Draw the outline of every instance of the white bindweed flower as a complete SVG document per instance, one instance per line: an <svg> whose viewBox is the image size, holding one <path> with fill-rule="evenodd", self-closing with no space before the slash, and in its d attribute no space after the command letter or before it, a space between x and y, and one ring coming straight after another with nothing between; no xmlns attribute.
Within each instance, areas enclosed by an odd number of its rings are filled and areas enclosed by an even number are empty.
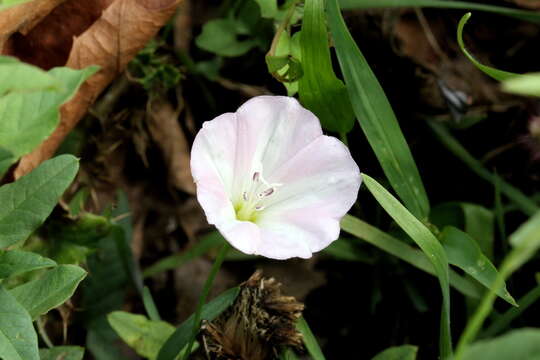
<svg viewBox="0 0 540 360"><path fill-rule="evenodd" d="M336 138L323 135L319 120L314 114L304 108L293 98L281 96L260 96L251 99L241 106L236 113L226 113L204 123L195 139L191 154L191 171L197 186L197 196L210 224L214 224L228 242L244 253L261 255L269 258L284 259L294 257L309 258L313 253L321 250L338 238L340 227L339 222L355 202L361 181L360 172L347 147Z"/></svg>

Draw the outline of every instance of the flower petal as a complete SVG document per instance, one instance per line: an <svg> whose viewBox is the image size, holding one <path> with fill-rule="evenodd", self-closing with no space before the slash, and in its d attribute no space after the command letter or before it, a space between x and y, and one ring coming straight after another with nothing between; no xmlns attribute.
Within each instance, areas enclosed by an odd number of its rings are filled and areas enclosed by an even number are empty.
<svg viewBox="0 0 540 360"><path fill-rule="evenodd" d="M240 251L247 254L255 254L256 250L259 246L261 241L261 235L260 228L253 222L233 220L234 221L224 222L217 225L216 226L220 232L231 245Z"/></svg>
<svg viewBox="0 0 540 360"><path fill-rule="evenodd" d="M303 108L295 98L281 96L261 96L250 99L237 110L237 127L238 135L236 149L236 158L235 173L238 177L234 180L237 186L233 191L233 199L239 199L247 184L254 172L259 170L260 164L263 164L263 177L271 173L284 162L321 135L322 131L319 120L309 111Z"/></svg>
<svg viewBox="0 0 540 360"><path fill-rule="evenodd" d="M194 141L191 153L191 170L193 178L197 186L197 197L206 214L209 224L215 224L227 220L235 219L235 213L230 200L230 195L233 184L236 135L236 115L232 113L226 113L210 121L204 123L202 128L197 135Z"/></svg>

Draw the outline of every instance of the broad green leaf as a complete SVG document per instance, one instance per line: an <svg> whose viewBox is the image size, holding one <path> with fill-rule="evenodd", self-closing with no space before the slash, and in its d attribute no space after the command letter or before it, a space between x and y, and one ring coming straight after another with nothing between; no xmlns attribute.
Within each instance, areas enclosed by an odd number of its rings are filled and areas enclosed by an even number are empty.
<svg viewBox="0 0 540 360"><path fill-rule="evenodd" d="M540 329L529 328L515 330L496 338L476 342L466 349L460 360L477 360L481 359L498 360L536 360L540 359Z"/></svg>
<svg viewBox="0 0 540 360"><path fill-rule="evenodd" d="M354 127L354 115L345 85L335 75L332 67L324 9L324 0L306 0L305 4L300 41L303 75L299 82L299 94L302 104L317 115L325 129L341 133L348 133Z"/></svg>
<svg viewBox="0 0 540 360"><path fill-rule="evenodd" d="M537 204L524 194L517 188L512 186L497 175L487 170L482 163L473 157L451 134L443 125L438 123L435 121L429 121L428 124L435 133L442 144L479 176L485 180L493 184L497 183L501 192L505 195L521 209L525 214L533 216L540 208Z"/></svg>
<svg viewBox="0 0 540 360"><path fill-rule="evenodd" d="M369 190L379 203L393 219L413 240L422 250L425 253L432 264L438 277L442 293L443 301L441 316L441 323L440 350L442 359L448 359L451 355L452 351L450 327L450 311L449 276L448 262L446 254L442 246L437 239L425 225L424 225L382 186L372 178L363 173L364 182Z"/></svg>
<svg viewBox="0 0 540 360"><path fill-rule="evenodd" d="M9 360L39 360L37 336L33 327L31 317L22 305L0 284L0 359Z"/></svg>
<svg viewBox="0 0 540 360"><path fill-rule="evenodd" d="M62 155L45 162L33 171L14 182L0 187L0 233L0 248L4 248L26 239L49 215L66 189L70 185L78 170L79 165L77 159L70 155Z"/></svg>
<svg viewBox="0 0 540 360"><path fill-rule="evenodd" d="M255 2L259 5L261 14L261 17L265 18L272 19L276 17L278 13L278 7L277 0L255 0Z"/></svg>
<svg viewBox="0 0 540 360"><path fill-rule="evenodd" d="M499 269L499 273L489 291L484 297L473 316L468 323L460 338L456 349L455 360L460 360L468 347L469 343L473 341L481 327L485 319L489 314L492 309L496 296L496 292L504 286L504 281L515 271L535 255L540 247L540 210L535 215L517 229L510 237L510 242L513 248L503 261Z"/></svg>
<svg viewBox="0 0 540 360"><path fill-rule="evenodd" d="M211 249L215 248L222 244L224 240L222 235L215 231L203 237L197 244L180 254L169 256L162 259L144 270L143 274L145 278L155 275L162 272L179 267L188 262L207 253Z"/></svg>
<svg viewBox="0 0 540 360"><path fill-rule="evenodd" d="M118 344L120 340L118 336L110 326L106 318L107 314L115 310L120 310L124 302L126 290L129 284L129 276L122 262L113 233L99 241L96 252L89 257L87 262L89 274L86 280L82 283L83 293L82 307L85 311L83 315L88 331L86 341L86 346L88 350L96 360L113 360L122 359Z"/></svg>
<svg viewBox="0 0 540 360"><path fill-rule="evenodd" d="M57 79L39 68L16 60L16 59L0 55L0 97L1 97L8 93L40 91L56 91L60 90L62 83Z"/></svg>
<svg viewBox="0 0 540 360"><path fill-rule="evenodd" d="M496 80L501 81L513 78L518 74L500 70L483 64L477 60L469 53L464 44L463 37L463 30L465 25L470 18L472 14L467 12L461 19L458 25L457 33L457 37L458 43L462 51L465 55L476 67L487 75L491 77Z"/></svg>
<svg viewBox="0 0 540 360"><path fill-rule="evenodd" d="M275 56L286 56L288 60L286 65L277 71L277 77L286 88L288 96L294 96L298 91L298 79L303 76L303 70L301 62L301 50L300 45L301 31L298 31L291 37L287 31L283 31L276 46ZM288 81L283 81L284 79Z"/></svg>
<svg viewBox="0 0 540 360"><path fill-rule="evenodd" d="M4 251L0 250L0 279L3 279L29 271L56 266L57 264L52 260L44 257L36 253L26 251L16 250Z"/></svg>
<svg viewBox="0 0 540 360"><path fill-rule="evenodd" d="M437 276L432 264L428 259L425 254L418 250L380 230L359 219L347 214L341 221L341 228L345 231L396 257L429 274ZM449 275L450 285L463 294L474 299L478 299L482 296L479 287L468 279L461 276L449 268Z"/></svg>
<svg viewBox="0 0 540 360"><path fill-rule="evenodd" d="M495 219L493 211L489 210L482 206L470 203L459 203L463 212L465 224L464 225L465 232L478 242L481 250L489 260L493 258L494 226Z"/></svg>
<svg viewBox="0 0 540 360"><path fill-rule="evenodd" d="M477 242L466 233L452 226L446 226L443 230L439 237L443 245L447 255L449 263L460 268L487 288L490 289L493 285L497 276L497 270L487 257L482 252ZM507 290L505 285L497 291L498 295L513 306L517 306L516 302Z"/></svg>
<svg viewBox="0 0 540 360"><path fill-rule="evenodd" d="M531 73L510 78L503 81L502 85L502 89L507 92L516 94L529 96L540 97L540 73Z"/></svg>
<svg viewBox="0 0 540 360"><path fill-rule="evenodd" d="M49 136L59 123L59 107L71 98L82 83L97 70L97 67L90 67L82 70L76 70L68 68L55 68L46 73L62 84L60 91L43 91L24 93L12 92L0 98L0 144L0 148L12 154L11 163L15 162L19 157L30 152ZM0 174L4 172L6 168L0 168Z"/></svg>
<svg viewBox="0 0 540 360"><path fill-rule="evenodd" d="M340 4L343 9L356 9L375 8L398 7L419 7L438 8L451 9L474 10L489 12L512 17L536 23L540 23L540 15L538 12L522 10L513 8L491 5L473 2L442 0L340 0Z"/></svg>
<svg viewBox="0 0 540 360"><path fill-rule="evenodd" d="M305 319L302 316L297 322L296 326L297 330L301 332L303 337L304 344L308 352L313 360L325 360L325 358L316 339L309 326Z"/></svg>
<svg viewBox="0 0 540 360"><path fill-rule="evenodd" d="M335 47L353 108L360 125L392 186L407 208L418 218L425 219L429 212L429 202L421 179L408 145L402 133L394 113L377 79L371 70L369 65L357 46L348 30L342 17L336 0L328 0L328 23L335 42Z"/></svg>
<svg viewBox="0 0 540 360"><path fill-rule="evenodd" d="M86 275L86 271L79 267L74 265L61 265L48 271L41 277L10 290L10 292L17 300L29 313L33 319L62 304L72 296L79 283L83 280Z"/></svg>
<svg viewBox="0 0 540 360"><path fill-rule="evenodd" d="M183 349L187 344L192 334L195 318L193 313L189 318L182 323L167 340L161 349L157 358L157 360L175 360L181 349ZM211 301L204 305L202 309L201 318L210 321L217 317L233 303L237 296L240 290L237 286L226 291Z"/></svg>
<svg viewBox="0 0 540 360"><path fill-rule="evenodd" d="M372 360L415 360L417 355L418 350L418 346L406 345L401 346L392 347L385 350L373 357Z"/></svg>
<svg viewBox="0 0 540 360"><path fill-rule="evenodd" d="M84 355L84 348L77 346L54 346L56 347L46 349L46 348L39 350L40 360L82 360Z"/></svg>
<svg viewBox="0 0 540 360"><path fill-rule="evenodd" d="M202 49L222 56L231 57L241 56L257 45L255 39L238 40L238 24L235 19L227 18L223 19L216 19L206 22L203 27L202 32L195 40L196 45Z"/></svg>
<svg viewBox="0 0 540 360"><path fill-rule="evenodd" d="M150 320L144 316L129 313L121 311L115 311L107 316L109 322L112 327L122 339L142 357L152 360L156 359L159 351L164 343L175 330L174 326L162 321L154 321Z"/></svg>

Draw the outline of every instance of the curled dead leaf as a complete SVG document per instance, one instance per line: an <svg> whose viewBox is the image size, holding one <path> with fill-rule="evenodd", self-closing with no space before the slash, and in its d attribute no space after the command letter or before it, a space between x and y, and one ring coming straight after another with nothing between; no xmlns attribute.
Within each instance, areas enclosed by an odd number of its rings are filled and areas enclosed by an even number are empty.
<svg viewBox="0 0 540 360"><path fill-rule="evenodd" d="M61 121L55 132L35 150L22 158L14 173L16 178L23 176L45 160L51 157L67 135L75 126L98 96L115 77L123 71L128 63L136 54L157 32L173 14L181 0L116 0L105 10L100 18L79 37L75 39L66 66L77 69L81 69L91 65L99 65L101 69L83 84L74 98L63 106L61 110Z"/></svg>
<svg viewBox="0 0 540 360"><path fill-rule="evenodd" d="M190 168L190 156L188 144L182 128L178 122L178 111L169 103L156 97L148 103L147 122L150 133L155 142L160 148L168 168L170 181L177 188L191 194L195 194L195 187Z"/></svg>

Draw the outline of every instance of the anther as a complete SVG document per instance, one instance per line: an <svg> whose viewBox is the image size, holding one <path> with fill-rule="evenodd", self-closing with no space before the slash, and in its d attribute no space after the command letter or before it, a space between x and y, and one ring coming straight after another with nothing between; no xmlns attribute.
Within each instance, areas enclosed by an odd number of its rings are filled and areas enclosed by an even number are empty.
<svg viewBox="0 0 540 360"><path fill-rule="evenodd" d="M274 188L271 187L258 194L259 198L267 197L268 196L274 193Z"/></svg>
<svg viewBox="0 0 540 360"><path fill-rule="evenodd" d="M242 195L244 201L248 201L248 197L247 192L244 191Z"/></svg>
<svg viewBox="0 0 540 360"><path fill-rule="evenodd" d="M252 179L254 181L258 182L260 177L260 173L258 172L254 172Z"/></svg>

